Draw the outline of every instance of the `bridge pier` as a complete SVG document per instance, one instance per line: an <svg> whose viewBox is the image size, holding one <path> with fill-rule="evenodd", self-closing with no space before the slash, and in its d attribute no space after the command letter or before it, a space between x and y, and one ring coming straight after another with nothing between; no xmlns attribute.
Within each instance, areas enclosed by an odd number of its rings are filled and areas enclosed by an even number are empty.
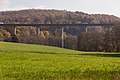
<svg viewBox="0 0 120 80"><path fill-rule="evenodd" d="M36 34L39 35L41 31L41 27L37 26L36 29Z"/></svg>
<svg viewBox="0 0 120 80"><path fill-rule="evenodd" d="M112 27L108 28L111 30L109 31L112 31Z"/></svg>
<svg viewBox="0 0 120 80"><path fill-rule="evenodd" d="M61 31L61 47L64 48L64 28L62 26Z"/></svg>
<svg viewBox="0 0 120 80"><path fill-rule="evenodd" d="M10 41L13 42L17 42L18 40L16 34L16 26L14 26L10 28L11 37Z"/></svg>
<svg viewBox="0 0 120 80"><path fill-rule="evenodd" d="M85 32L88 32L88 27L86 27L85 30Z"/></svg>

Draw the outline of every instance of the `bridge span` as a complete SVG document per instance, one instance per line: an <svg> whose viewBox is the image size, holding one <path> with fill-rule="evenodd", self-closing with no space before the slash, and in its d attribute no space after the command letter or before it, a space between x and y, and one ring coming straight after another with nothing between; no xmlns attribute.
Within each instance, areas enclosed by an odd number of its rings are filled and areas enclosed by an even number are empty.
<svg viewBox="0 0 120 80"><path fill-rule="evenodd" d="M62 26L60 27L67 26L107 26L120 25L120 24L0 24L0 26L8 27L9 26L27 26L25 27L30 26L60 26L58 27Z"/></svg>
<svg viewBox="0 0 120 80"><path fill-rule="evenodd" d="M45 26L46 27L50 27L55 26L61 28L61 34L62 32L61 37L62 41L61 45L62 43L62 47L64 47L64 39L63 35L64 31L64 27L69 26L76 26L85 27L85 28L87 32L87 27L90 26L88 27L92 26L97 27L98 26L102 26L106 28L111 28L111 27L116 25L120 25L120 24L0 24L0 28L2 26L3 27L10 28L11 32L10 30L11 36L13 39L14 39L14 38L16 35L16 27L20 26L19 27L21 26L22 28L22 26L27 27L31 27L29 26L36 27L36 33L39 34L41 29L41 27ZM14 40L13 40L13 41L14 41Z"/></svg>

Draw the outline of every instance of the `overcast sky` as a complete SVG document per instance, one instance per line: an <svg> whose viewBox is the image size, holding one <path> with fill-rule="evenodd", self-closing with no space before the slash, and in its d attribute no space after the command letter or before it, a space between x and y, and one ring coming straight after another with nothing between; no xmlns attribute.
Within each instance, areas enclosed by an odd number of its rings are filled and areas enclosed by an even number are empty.
<svg viewBox="0 0 120 80"><path fill-rule="evenodd" d="M34 8L39 9L58 9L62 10L66 9L64 10L76 11L80 11L92 14L108 14L118 16L120 17L120 0L0 0L0 9L1 11L5 10L3 11L8 10L13 10L26 9L30 9Z"/></svg>

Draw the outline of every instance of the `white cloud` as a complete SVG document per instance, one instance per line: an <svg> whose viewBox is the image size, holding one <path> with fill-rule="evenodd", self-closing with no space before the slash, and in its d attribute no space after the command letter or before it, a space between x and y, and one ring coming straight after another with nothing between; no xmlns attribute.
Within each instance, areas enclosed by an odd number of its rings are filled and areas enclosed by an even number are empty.
<svg viewBox="0 0 120 80"><path fill-rule="evenodd" d="M10 2L10 0L0 0L0 9L1 11L8 7L8 5Z"/></svg>
<svg viewBox="0 0 120 80"><path fill-rule="evenodd" d="M43 6L31 7L22 6L21 4L21 6L17 6L13 8L7 7L9 6L4 7L1 9L0 10L3 11L11 11L18 10L31 9L45 9L47 7Z"/></svg>
<svg viewBox="0 0 120 80"><path fill-rule="evenodd" d="M10 3L10 0L0 0L0 6L4 6Z"/></svg>

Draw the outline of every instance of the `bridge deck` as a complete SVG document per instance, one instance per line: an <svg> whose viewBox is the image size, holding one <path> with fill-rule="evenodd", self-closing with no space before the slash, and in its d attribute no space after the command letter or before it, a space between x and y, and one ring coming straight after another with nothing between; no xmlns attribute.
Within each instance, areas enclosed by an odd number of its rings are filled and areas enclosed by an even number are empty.
<svg viewBox="0 0 120 80"><path fill-rule="evenodd" d="M66 26L109 26L120 25L120 24L0 24L0 26L8 27L9 26L37 26L35 27L40 26L61 26L59 27L63 26L61 27Z"/></svg>

